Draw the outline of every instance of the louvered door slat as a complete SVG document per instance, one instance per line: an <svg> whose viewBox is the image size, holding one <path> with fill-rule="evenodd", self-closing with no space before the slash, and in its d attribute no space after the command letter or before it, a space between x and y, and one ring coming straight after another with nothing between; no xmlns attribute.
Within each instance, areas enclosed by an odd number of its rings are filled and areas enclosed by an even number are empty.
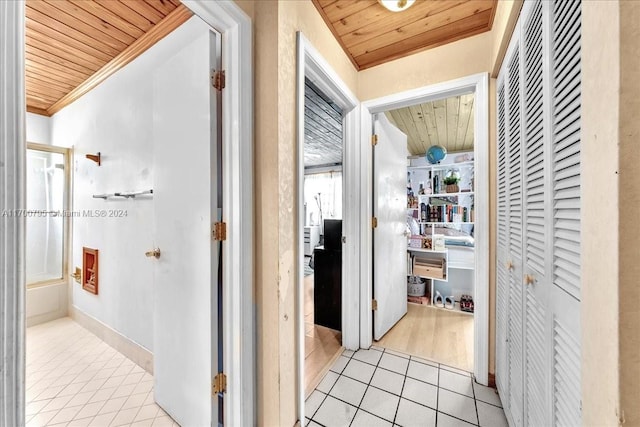
<svg viewBox="0 0 640 427"><path fill-rule="evenodd" d="M554 0L551 5L552 51L552 61L551 65L553 82L551 95L553 124L552 141L553 239L553 286L554 301L552 333L553 337L553 419L556 426L581 425L581 393L579 303L581 287L580 266L580 236L581 184L580 179L581 83L581 3L576 0Z"/></svg>
<svg viewBox="0 0 640 427"><path fill-rule="evenodd" d="M508 175L509 196L508 198L509 212L509 248L513 258L521 259L522 255L522 178L521 155L521 90L520 67L520 51L516 47L510 59L507 73L508 77L508 85L507 89L508 97L507 107L508 111L508 151L509 155L508 164L509 177Z"/></svg>
<svg viewBox="0 0 640 427"><path fill-rule="evenodd" d="M554 82L552 96L553 100L554 126L553 144L554 150L554 252L559 252L554 261L554 283L577 299L580 299L580 244L579 233L574 232L580 229L580 70L580 3L576 1L561 1L555 0L552 7L553 47L553 74Z"/></svg>
<svg viewBox="0 0 640 427"><path fill-rule="evenodd" d="M543 309L539 305L533 292L528 291L526 313L527 318L526 323L527 336L526 355L527 353L525 380L526 388L526 404L527 406L526 417L527 424L531 426L541 426L545 424L545 400L546 402L544 382L543 379L546 373L544 351L545 336L544 323L545 314Z"/></svg>
<svg viewBox="0 0 640 427"><path fill-rule="evenodd" d="M504 397L508 396L508 361L507 350L508 328L509 295L508 272L506 266L508 252L507 221L507 174L506 151L506 131L505 88L504 82L501 78L498 85L497 95L498 139L498 162L497 179L498 183L497 196L498 226L497 247L498 245L497 264L496 327L497 340L496 345L496 384L505 401L503 405L507 406L508 402Z"/></svg>
<svg viewBox="0 0 640 427"><path fill-rule="evenodd" d="M580 356L577 350L580 345L578 341L572 338L572 332L565 329L557 320L554 324L554 406L557 425L562 425L571 426L579 424L581 418L580 403L580 382L575 379L579 378L580 372L575 367L580 365Z"/></svg>
<svg viewBox="0 0 640 427"><path fill-rule="evenodd" d="M544 103L542 2L535 1L523 25L524 48L523 52L524 110L525 129L524 134L524 202L523 209L525 218L524 225L524 265L526 274L533 274L544 282L546 263L546 249L548 237L546 231L545 188L546 183L545 144ZM525 305L524 316L525 320L524 383L524 418L526 426L543 426L548 418L547 391L545 377L548 352L545 349L545 316L543 288L539 282L525 287Z"/></svg>
<svg viewBox="0 0 640 427"><path fill-rule="evenodd" d="M522 285L522 270L518 267L519 259L514 258L515 267L509 277L509 348L508 352L509 366L509 406L513 415L516 425L521 425L521 419L523 408L523 396L524 392L523 387L523 320L522 311L523 298Z"/></svg>
<svg viewBox="0 0 640 427"><path fill-rule="evenodd" d="M541 2L537 1L532 8L533 9L524 26L525 49L523 53L524 59L525 124L525 139L526 143L525 160L526 167L524 171L525 177L525 238L526 242L525 263L528 268L532 268L539 274L544 273L545 257L544 259L546 237L544 233L544 169L543 104L542 7ZM536 224L536 219L542 218L542 224Z"/></svg>

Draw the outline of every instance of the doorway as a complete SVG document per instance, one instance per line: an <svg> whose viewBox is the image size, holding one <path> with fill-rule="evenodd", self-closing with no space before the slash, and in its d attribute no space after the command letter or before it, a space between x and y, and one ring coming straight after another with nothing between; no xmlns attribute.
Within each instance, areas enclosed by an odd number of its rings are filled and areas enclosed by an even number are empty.
<svg viewBox="0 0 640 427"><path fill-rule="evenodd" d="M66 148L32 143L27 143L26 171L26 246L25 250L26 272L26 309L27 327L65 316L67 312L68 290L67 280L68 274L68 257L70 234L70 216L68 215L70 202L70 149Z"/></svg>
<svg viewBox="0 0 640 427"><path fill-rule="evenodd" d="M223 173L224 196L222 214L227 223L226 233L227 238L222 245L225 251L223 280L226 285L222 298L224 306L224 345L225 374L229 377L226 387L228 393L224 403L225 422L231 425L255 424L254 359L254 331L252 239L252 140L252 48L251 19L234 3L207 2L198 0L187 0L182 2L222 35L222 49L225 53L223 64L227 76L225 94L222 101L224 107L222 140L225 169ZM20 218L4 220L8 237L0 244L3 261L8 269L0 287L1 299L7 302L2 311L3 320L0 324L0 341L4 343L2 384L8 398L2 399L0 413L4 422L9 425L24 425L25 395L24 371L25 357L25 313L24 308L25 286L23 250L26 245L24 236L25 220ZM12 178L3 181L3 210L24 209L26 200L25 183L26 146L24 137L25 115L24 87L24 4L11 2L0 6L0 13L7 25L0 29L8 48L2 51L2 62L9 65L7 77L1 84L3 92L16 95L3 98L0 116L9 149L0 155L6 174ZM208 237L211 233L210 224L203 231ZM206 392L209 397L212 390L208 385Z"/></svg>
<svg viewBox="0 0 640 427"><path fill-rule="evenodd" d="M325 197L322 189L320 204L323 216L322 229L324 242L328 242L333 256L341 260L339 314L333 316L335 321L338 316L341 327L341 346L350 350L357 350L359 341L359 322L358 318L359 306L359 251L358 246L360 231L357 209L342 209L340 231L336 226L338 222L328 223L325 230L324 216L330 208L325 199L331 194L345 206L357 206L359 178L357 173L359 162L359 153L357 149L357 140L359 111L357 109L358 101L329 65L301 33L297 33L297 116L298 176L297 180L298 196L298 260L296 310L297 338L298 418L304 421L306 392L305 373L305 296L311 293L305 293L305 247L304 232L307 221L311 222L311 209L314 204L317 208L313 219L319 221L320 210L313 193L311 173L307 174L309 186L308 214L305 214L305 120L305 89L308 81L328 100L334 104L334 110L340 109L342 129L337 135L342 135L342 162L340 175L336 165L323 169L314 168L336 186L336 190L342 189L342 196L337 195L338 191L329 192ZM307 172L315 171L312 166ZM331 365L327 364L324 368L328 369ZM341 175L342 185L338 182ZM338 246L342 251L335 251ZM319 268L314 261L314 267Z"/></svg>
<svg viewBox="0 0 640 427"><path fill-rule="evenodd" d="M401 236L396 256L406 256L406 265L399 261L405 281L398 284L403 289L393 294L402 298L403 317L376 335L377 323L374 311L374 338L379 346L431 360L469 372L473 371L473 338L475 243L474 219L475 214L474 171L474 93L468 93L391 110L376 115L376 129L380 128L374 161L377 166L378 147L384 149L390 135L399 135L391 142L399 148L397 172L399 179L397 192L407 195L404 207L399 199L397 208L406 228L404 240ZM378 264L374 258L374 298L377 298ZM374 233L374 248L379 240ZM386 225L381 217L378 227ZM374 177L374 184L379 193L378 183ZM385 254L383 259L389 259L390 255Z"/></svg>
<svg viewBox="0 0 640 427"><path fill-rule="evenodd" d="M343 153L343 113L340 107L307 78L305 82L304 119L304 157L303 206L298 207L304 211L304 228L302 234L304 241L304 262L300 267L304 272L305 366L305 387L307 395L317 385L326 370L342 350L342 278L343 274L342 253L343 183L342 175Z"/></svg>
<svg viewBox="0 0 640 427"><path fill-rule="evenodd" d="M409 108L426 103L472 94L474 107L472 118L474 145L473 165L474 259L469 263L473 265L472 275L472 295L474 308L473 323L473 371L477 381L486 385L488 380L488 317L489 310L488 255L489 237L488 198L488 79L485 73L464 78L426 87L363 103L362 130L363 137L362 150L363 164L368 165L362 172L365 183L362 191L371 196L363 198L361 206L361 219L368 220L373 217L378 227L385 224L376 218L375 183L374 176L375 154L363 140L369 140L376 125L376 114ZM469 295L461 290L453 290L448 283L451 277L463 275L450 282L470 282L469 271L458 271L448 270L447 257L440 255L431 246L427 249L423 244L433 245L436 236L442 233L442 222L453 222L453 215L464 215L464 204L446 195L436 203L417 203L416 213L422 216L424 208L440 205L440 210L426 211L427 221L417 221L417 237L430 235L430 239L416 238L415 245L426 250L417 257L411 250L405 253L406 261L400 268L394 283L399 283L392 292L405 294L405 298L395 298L396 306L386 305L387 298L378 298L377 294L384 295L385 290L380 281L376 283L375 232L361 235L362 260L361 347L367 348L373 344L375 317L394 317L389 323L388 330L407 313L407 309L400 306L403 300L405 305L408 288L407 278L414 277L415 268L431 269L437 263L440 277L415 283L415 287L425 286L424 296L429 292L429 303L459 307L463 295ZM425 167L431 169L432 177L417 178L416 191L420 191L419 183L423 180L423 189L429 181L433 189L435 175L442 180L451 168L442 163L442 168L430 166L429 162L418 159L410 160L409 170ZM402 198L405 211L403 225L405 244L413 242L411 229L407 229L408 198L407 161L405 156L404 163L404 183ZM440 220L429 219L428 214L441 215ZM466 191L470 189L468 183L461 183ZM449 158L454 161L462 152ZM443 205L459 206L454 210ZM411 313L419 308L411 306ZM471 206L466 207L469 216ZM463 217L455 217L462 223ZM381 340L383 333L375 337ZM472 224L464 224L468 229ZM438 237L438 247L442 240ZM444 246L443 253L449 250ZM445 300L452 295L453 299Z"/></svg>

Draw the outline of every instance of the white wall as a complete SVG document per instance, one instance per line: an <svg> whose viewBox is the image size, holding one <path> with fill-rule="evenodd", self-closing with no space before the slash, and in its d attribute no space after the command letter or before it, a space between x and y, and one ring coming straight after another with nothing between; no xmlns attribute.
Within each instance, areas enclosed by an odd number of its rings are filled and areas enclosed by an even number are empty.
<svg viewBox="0 0 640 427"><path fill-rule="evenodd" d="M35 114L27 112L26 117L26 136L27 142L38 143L40 144L51 145L51 123L52 119L49 117Z"/></svg>
<svg viewBox="0 0 640 427"><path fill-rule="evenodd" d="M196 17L191 19L121 70L83 97L53 116L52 145L74 147L73 171L74 175L73 209L75 213L92 210L120 211L124 217L74 217L72 265L81 267L82 246L99 249L99 295L93 295L83 290L79 284L73 283L72 300L75 307L146 348L152 350L153 336L153 261L143 254L153 248L153 223L154 203L152 198L120 199L105 200L92 198L93 194L152 189L153 185L153 135L153 72L157 66L176 53L191 40L203 32L203 25ZM85 154L101 152L102 158L101 166L85 158ZM180 141L176 141L176 149L180 149Z"/></svg>

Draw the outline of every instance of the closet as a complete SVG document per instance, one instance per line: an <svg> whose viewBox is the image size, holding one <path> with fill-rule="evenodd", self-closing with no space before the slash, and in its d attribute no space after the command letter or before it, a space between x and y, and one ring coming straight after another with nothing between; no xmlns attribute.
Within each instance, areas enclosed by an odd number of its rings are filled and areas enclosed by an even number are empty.
<svg viewBox="0 0 640 427"><path fill-rule="evenodd" d="M496 383L511 426L581 425L580 310L580 84L581 6L579 1L565 0L525 2L497 80L497 132L498 136L497 183L497 294Z"/></svg>

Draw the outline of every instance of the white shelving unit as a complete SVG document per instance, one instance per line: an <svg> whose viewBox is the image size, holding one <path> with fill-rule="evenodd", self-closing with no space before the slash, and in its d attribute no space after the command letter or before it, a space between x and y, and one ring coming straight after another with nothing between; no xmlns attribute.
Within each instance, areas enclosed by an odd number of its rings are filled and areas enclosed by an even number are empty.
<svg viewBox="0 0 640 427"><path fill-rule="evenodd" d="M415 218L420 227L421 234L432 237L437 233L438 226L445 226L460 229L474 225L473 217L474 195L473 186L474 160L453 163L432 165L416 165L408 166L408 187L412 190L417 201L418 207L407 207L407 213ZM456 301L455 311L471 315L474 314L461 311L458 304L461 293L473 296L473 271L475 267L475 255L473 247L459 246L437 251L430 249L407 247L408 252L414 256L425 256L431 259L440 259L444 260L445 269L444 278L431 277L427 275L416 275L423 279L429 280L430 298L430 304L435 307L434 302L435 292L440 285L441 291L443 296L454 294ZM461 178L458 184L460 191L449 193L440 191L434 192L434 176L438 176L439 183L449 171L456 171ZM440 212L440 216L446 216L444 221L434 221L427 210L425 219L422 214L421 204L432 207L445 206ZM458 206L455 220L448 213L447 205L452 206ZM421 183L425 194L418 194ZM450 292L442 291L442 288L450 289ZM466 218L463 217L466 207ZM410 270L410 277L414 272ZM446 187L443 183L441 189ZM462 215L464 221L458 215Z"/></svg>

